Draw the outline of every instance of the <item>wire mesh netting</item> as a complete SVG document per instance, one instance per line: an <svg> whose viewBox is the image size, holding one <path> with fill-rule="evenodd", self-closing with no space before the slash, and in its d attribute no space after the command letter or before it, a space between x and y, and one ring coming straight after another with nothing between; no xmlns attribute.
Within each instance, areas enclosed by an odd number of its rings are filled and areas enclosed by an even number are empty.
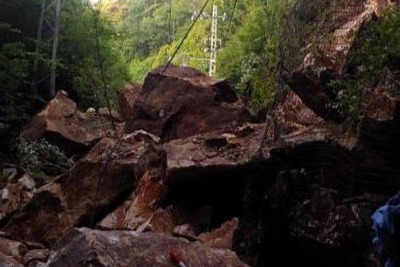
<svg viewBox="0 0 400 267"><path fill-rule="evenodd" d="M305 75L315 75L317 82L321 82L318 71L322 70L329 71L332 77L343 77L346 73L348 66L348 56L361 33L372 19L376 21L377 7L373 4L377 1L353 0L323 0L317 1L299 0L294 3L287 16L280 39L279 53L281 62L279 68L282 76L286 77L297 71ZM353 149L347 150L336 147L334 143L324 142L310 146L299 147L299 157L295 160L297 167L306 166L316 172L322 177L329 180L334 180L336 184L344 193L368 192L393 193L400 188L400 173L399 158L400 152L399 135L400 123L398 117L398 110L394 109L392 118L381 121L364 116L355 135L358 142ZM296 91L301 98L316 89L303 83L304 88ZM317 113L325 120L330 112L334 111L334 107L328 107L322 112ZM288 94L282 94L275 102L283 103ZM316 138L305 131L304 137L310 136L310 142ZM373 94L366 91L363 96L370 99ZM319 84L317 88L322 88L326 91L326 84ZM321 131L327 127L312 126ZM314 92L314 98L318 97L321 92ZM277 135L285 136L285 132L280 131ZM370 92L377 91L374 87ZM336 95L329 95L334 99Z"/></svg>

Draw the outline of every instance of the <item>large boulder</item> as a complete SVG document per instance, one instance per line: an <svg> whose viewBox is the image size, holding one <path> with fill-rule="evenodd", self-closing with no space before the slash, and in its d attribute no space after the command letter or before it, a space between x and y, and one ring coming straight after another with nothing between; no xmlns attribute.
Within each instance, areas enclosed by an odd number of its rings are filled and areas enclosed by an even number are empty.
<svg viewBox="0 0 400 267"><path fill-rule="evenodd" d="M39 264L44 264L47 260L49 251L44 248L42 244L25 243L18 241L12 240L4 237L0 237L0 266L4 267L8 266L13 267L23 266L30 267L39 266Z"/></svg>
<svg viewBox="0 0 400 267"><path fill-rule="evenodd" d="M85 113L78 110L75 102L70 99L65 91L59 91L56 95L37 115L33 117L26 129L22 132L21 137L29 141L34 141L42 139L46 139L51 143L56 145L69 154L76 154L80 155L87 151L92 145L104 137L116 134L111 127L111 120L114 120L114 124L117 128L117 131L122 129L122 124L114 118L109 116L106 112L98 113L92 111Z"/></svg>
<svg viewBox="0 0 400 267"><path fill-rule="evenodd" d="M11 221L2 229L15 237L24 240L41 241L48 244L54 242L59 238L70 228L76 225L88 225L96 222L107 210L129 194L135 187L137 178L142 176L149 164L159 160L157 153L144 143L132 143L122 140L117 145L115 140L107 138L102 140L82 159L70 170L53 182L46 185L40 189L21 211L16 213L11 219ZM155 160L150 158L155 156Z"/></svg>
<svg viewBox="0 0 400 267"><path fill-rule="evenodd" d="M172 260L178 257L184 262L185 266L198 267L243 267L248 266L239 260L235 254L230 250L218 249L212 249L197 242L193 244L186 240L153 233L139 233L132 231L106 231L92 230L85 228L81 228L72 230L55 245L46 266L53 267L88 266L110 266L133 267L145 266L166 267L179 264Z"/></svg>
<svg viewBox="0 0 400 267"><path fill-rule="evenodd" d="M5 187L0 190L0 220L1 220L9 216L16 211L24 206L33 196L34 190L36 190L36 183L34 179L27 174L25 174L17 179L12 180L7 183Z"/></svg>
<svg viewBox="0 0 400 267"><path fill-rule="evenodd" d="M229 219L238 215L243 191L243 186L248 173L260 158L265 128L265 124L245 124L226 131L220 130L171 141L163 145L166 155L165 165L161 164L157 172L147 173L140 179L134 193L114 211L107 216L100 224L101 227L115 229L135 229L146 227L156 232L172 233L174 228L183 224L190 224L197 234L201 232L201 224L217 226ZM225 190L225 194L221 196L221 192L225 187L229 183L229 190ZM160 224L160 220L168 221L167 225ZM160 209L170 204L175 205L170 208ZM213 219L207 219L208 214L212 214ZM196 219L200 214L203 220ZM212 209L204 208L208 206Z"/></svg>
<svg viewBox="0 0 400 267"><path fill-rule="evenodd" d="M221 173L221 179L228 176L229 171L237 172L253 162L258 160L260 155L266 126L263 124L245 124L239 127L231 127L231 129L224 131L217 131L201 134L186 138L170 141L164 145L167 155L167 182L171 184L187 181L191 178L198 179L211 179L213 176L216 180Z"/></svg>
<svg viewBox="0 0 400 267"><path fill-rule="evenodd" d="M118 100L121 114L122 118L127 122L132 118L134 105L137 98L140 92L141 88L139 85L127 85L121 89L117 91Z"/></svg>
<svg viewBox="0 0 400 267"><path fill-rule="evenodd" d="M131 123L126 124L126 132L130 133L139 130L144 130L164 140L168 140L177 139L215 130L226 129L230 127L234 124L238 124L249 121L251 117L249 113L239 101L236 95L226 81L219 81L207 76L196 70L185 67L181 67L169 66L164 72L162 68L148 74L134 106L134 111L129 120Z"/></svg>

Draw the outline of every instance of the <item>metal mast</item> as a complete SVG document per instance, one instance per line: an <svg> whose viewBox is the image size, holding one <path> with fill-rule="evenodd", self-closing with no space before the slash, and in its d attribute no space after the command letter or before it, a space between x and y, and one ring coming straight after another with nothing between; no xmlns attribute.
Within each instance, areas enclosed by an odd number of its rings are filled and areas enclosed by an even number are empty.
<svg viewBox="0 0 400 267"><path fill-rule="evenodd" d="M36 88L38 84L45 80L50 76L50 84L49 93L50 97L54 96L55 92L56 79L57 71L57 56L59 40L61 7L62 0L56 0L52 1L42 0L41 9L38 26L36 45L35 52L35 57L33 66L33 70L35 74L37 74L38 68L40 48L44 29L44 22L51 29L52 33L52 41L53 39L51 61L50 74L43 77L37 81L35 77L31 83L31 89L33 93L37 92ZM49 10L54 7L55 8L54 13L50 12L51 16L54 16L54 19L50 20L49 18Z"/></svg>
<svg viewBox="0 0 400 267"><path fill-rule="evenodd" d="M211 19L211 25L210 46L210 50L209 71L209 76L215 76L216 74L217 53L218 46L217 42L219 41L218 38L217 34L218 24L218 10L216 5L213 5L213 9Z"/></svg>
<svg viewBox="0 0 400 267"><path fill-rule="evenodd" d="M218 15L218 9L217 5L213 5L212 10L212 14L210 15L204 12L201 15L201 19L206 18L211 20L211 31L209 40L210 42L209 53L210 53L208 61L209 61L209 76L216 76L217 64L217 53L221 43L221 39L218 38L218 20L220 19L223 21L225 21L227 17L225 13L221 16ZM192 17L192 19L198 14L194 13Z"/></svg>

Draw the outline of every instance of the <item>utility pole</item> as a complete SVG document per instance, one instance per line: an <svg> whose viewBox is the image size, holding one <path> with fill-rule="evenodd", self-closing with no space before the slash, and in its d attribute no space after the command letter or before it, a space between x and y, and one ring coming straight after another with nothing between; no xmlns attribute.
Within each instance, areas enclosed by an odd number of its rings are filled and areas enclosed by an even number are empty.
<svg viewBox="0 0 400 267"><path fill-rule="evenodd" d="M36 80L36 77L32 79L31 85L31 89L33 93L37 92L36 86L50 77L50 84L49 93L50 97L54 96L55 92L56 79L57 71L57 56L59 40L61 7L62 0L54 0L49 2L48 0L42 0L41 6L41 10L39 19L37 35L35 51L35 57L33 65L33 70L36 76L38 70L39 56L42 39L44 24L45 24L51 29L52 33L52 48L51 63L50 74L45 76L38 80ZM54 19L49 19L49 15L46 15L46 13L51 13L51 16L54 16ZM55 8L54 13L48 11L53 7Z"/></svg>
<svg viewBox="0 0 400 267"><path fill-rule="evenodd" d="M53 39L52 58L51 74L50 81L50 88L49 92L51 98L55 95L56 80L57 62L57 56L59 37L60 20L61 6L61 0L56 0L55 21L55 23L53 35Z"/></svg>
<svg viewBox="0 0 400 267"><path fill-rule="evenodd" d="M219 47L221 43L221 39L218 38L218 20L220 19L223 21L227 20L226 19L226 13L223 14L225 15L219 16L218 13L218 9L217 5L213 5L212 12L211 16L204 12L200 15L200 19L206 18L211 20L211 31L209 40L210 42L210 46L208 50L210 54L209 57L209 76L216 76L217 62L217 54ZM192 21L197 15L196 11L192 16Z"/></svg>
<svg viewBox="0 0 400 267"><path fill-rule="evenodd" d="M39 20L37 34L35 50L35 57L33 65L33 74L35 75L37 74L39 57L40 47L41 42L42 38L43 24L46 7L46 0L42 0ZM36 81L34 77L31 83L31 90L33 94L37 94L36 85Z"/></svg>

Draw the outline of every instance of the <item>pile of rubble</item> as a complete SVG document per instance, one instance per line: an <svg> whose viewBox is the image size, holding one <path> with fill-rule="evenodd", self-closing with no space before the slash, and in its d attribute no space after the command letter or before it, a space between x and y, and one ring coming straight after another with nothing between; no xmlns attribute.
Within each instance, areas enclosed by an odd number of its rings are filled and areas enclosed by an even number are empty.
<svg viewBox="0 0 400 267"><path fill-rule="evenodd" d="M229 266L265 266L277 262L284 267L294 261L311 266L380 266L371 244L371 215L400 185L396 161L400 146L398 142L399 108L398 99L379 100L386 96L376 97L377 104L367 112L358 135L345 131L337 121L323 116L326 97L319 97L325 92L324 84L309 66L296 68L287 78L294 91L286 93L268 114L264 123L257 122L225 81L214 80L191 68L170 66L163 74L160 69L150 72L142 86L128 86L119 92L121 115L105 110L81 112L65 92L59 92L31 122L21 136L30 141L45 139L79 159L72 168L49 183L39 186L35 178L17 171L2 180L0 215L0 266L7 266ZM368 19L367 9L344 23L355 26L353 34L359 32L362 23L349 23L356 19ZM351 46L355 38L341 38ZM343 63L341 59L336 61L338 65L332 71L340 69Z"/></svg>

